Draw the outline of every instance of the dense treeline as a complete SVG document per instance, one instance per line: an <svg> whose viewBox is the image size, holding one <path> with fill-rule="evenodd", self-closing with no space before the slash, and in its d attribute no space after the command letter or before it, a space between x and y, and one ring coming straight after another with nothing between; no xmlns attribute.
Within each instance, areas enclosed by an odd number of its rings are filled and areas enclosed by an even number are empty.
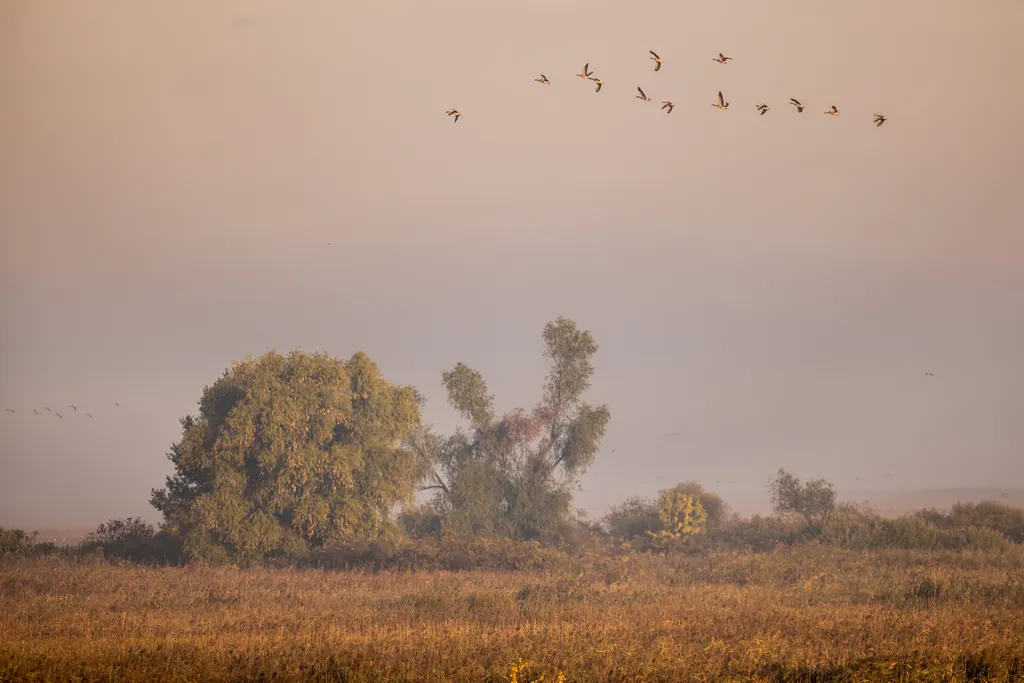
<svg viewBox="0 0 1024 683"><path fill-rule="evenodd" d="M519 568L557 561L560 553L693 553L716 548L770 550L780 545L815 543L847 548L986 549L1024 541L1024 511L994 502L959 504L948 513L928 510L893 519L837 502L834 487L822 479L805 481L781 469L769 485L775 515L739 518L721 497L690 480L664 490L654 499L633 497L613 507L600 522L590 522L573 512L572 489L596 458L611 415L607 406L587 403L598 345L590 333L561 317L545 325L542 335L548 371L535 407L497 414L483 374L461 362L440 376L449 403L466 422L451 435L438 434L420 418L424 397L413 387L389 383L366 353L346 359L297 351L284 355L273 352L232 364L200 397L197 414L181 418L182 435L167 454L175 469L163 488L152 492L151 504L164 515L159 530L140 519L110 520L75 548L60 549L18 530L0 529L0 554L6 557L61 553L71 556L98 554L138 563L272 564L430 568ZM430 498L416 505L417 492Z"/></svg>

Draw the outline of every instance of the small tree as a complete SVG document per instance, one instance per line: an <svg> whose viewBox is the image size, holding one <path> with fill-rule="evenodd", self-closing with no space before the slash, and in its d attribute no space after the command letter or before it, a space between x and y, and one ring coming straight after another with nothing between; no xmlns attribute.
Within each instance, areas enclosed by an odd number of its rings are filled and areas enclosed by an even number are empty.
<svg viewBox="0 0 1024 683"><path fill-rule="evenodd" d="M835 491L833 485L824 479L820 479L803 482L797 477L780 468L776 477L772 479L768 486L771 496L774 511L779 515L794 514L799 515L808 520L822 515L835 507Z"/></svg>
<svg viewBox="0 0 1024 683"><path fill-rule="evenodd" d="M659 500L659 517L662 523L662 529L656 532L648 532L657 547L666 548L681 543L688 537L694 536L702 531L707 520L707 515L700 503L694 496L674 489L669 489L661 493Z"/></svg>

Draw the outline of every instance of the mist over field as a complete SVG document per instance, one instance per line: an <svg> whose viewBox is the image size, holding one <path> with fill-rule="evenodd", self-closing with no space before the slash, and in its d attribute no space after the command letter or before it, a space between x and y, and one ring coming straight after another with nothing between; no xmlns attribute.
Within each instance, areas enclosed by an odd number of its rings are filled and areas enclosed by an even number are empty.
<svg viewBox="0 0 1024 683"><path fill-rule="evenodd" d="M186 0L171 2L8 0L0 4L0 615L0 680L681 681L964 683L1024 680L1024 233L1021 224L1024 3L1017 0L824 3L807 0L617 3L564 0L385 2Z"/></svg>

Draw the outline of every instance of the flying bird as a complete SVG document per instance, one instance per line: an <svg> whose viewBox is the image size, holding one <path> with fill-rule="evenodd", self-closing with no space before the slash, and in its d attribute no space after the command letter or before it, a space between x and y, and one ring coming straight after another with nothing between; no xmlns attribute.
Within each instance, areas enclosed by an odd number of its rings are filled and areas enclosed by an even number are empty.
<svg viewBox="0 0 1024 683"><path fill-rule="evenodd" d="M16 412L14 409L8 408L5 411L13 414L16 414Z"/></svg>
<svg viewBox="0 0 1024 683"><path fill-rule="evenodd" d="M718 102L711 105L718 108L722 110L726 110L730 104L724 101L723 93L720 90L718 93Z"/></svg>
<svg viewBox="0 0 1024 683"><path fill-rule="evenodd" d="M93 415L90 413L85 413L85 416L91 419L93 418Z"/></svg>
<svg viewBox="0 0 1024 683"><path fill-rule="evenodd" d="M455 117L454 122L458 123L457 122L458 120L461 115L462 114L455 109L453 107L451 110L447 111L447 115L451 116L454 115Z"/></svg>
<svg viewBox="0 0 1024 683"><path fill-rule="evenodd" d="M589 70L589 63L586 63L581 73L575 75L584 79L591 79L593 72Z"/></svg>
<svg viewBox="0 0 1024 683"><path fill-rule="evenodd" d="M119 403L115 401L114 403L115 407L120 407L120 404Z"/></svg>
<svg viewBox="0 0 1024 683"><path fill-rule="evenodd" d="M719 53L718 58L714 58L713 60L722 64L725 64L727 61L732 59L731 57L727 57L725 56L721 53Z"/></svg>
<svg viewBox="0 0 1024 683"><path fill-rule="evenodd" d="M674 104L670 101L663 101L663 106L660 108L664 110L667 109L667 114L671 114L673 107L674 109Z"/></svg>
<svg viewBox="0 0 1024 683"><path fill-rule="evenodd" d="M880 127L884 124L887 119L885 115L876 113L874 116L874 122L876 127Z"/></svg>
<svg viewBox="0 0 1024 683"><path fill-rule="evenodd" d="M654 70L655 72L659 71L661 67L663 62L661 58L653 51L649 50L650 54L653 56L648 59L655 60L655 65Z"/></svg>
<svg viewBox="0 0 1024 683"><path fill-rule="evenodd" d="M543 74L541 74L539 78L532 79L540 83L548 85L550 84L550 82L547 77Z"/></svg>
<svg viewBox="0 0 1024 683"><path fill-rule="evenodd" d="M590 78L590 80L594 81L596 84L595 92L599 93L604 83L603 80L601 80L597 78Z"/></svg>
<svg viewBox="0 0 1024 683"><path fill-rule="evenodd" d="M763 103L760 104L756 105L756 109L760 111L760 115L764 115L767 111L771 111L769 106Z"/></svg>
<svg viewBox="0 0 1024 683"><path fill-rule="evenodd" d="M68 406L77 412L78 409L77 406L73 405L70 405Z"/></svg>
<svg viewBox="0 0 1024 683"><path fill-rule="evenodd" d="M638 99L640 99L646 102L650 102L651 100L647 97L642 89L638 85L637 90L638 90L640 94L635 97Z"/></svg>
<svg viewBox="0 0 1024 683"><path fill-rule="evenodd" d="M33 413L38 416L41 416L42 414L38 412L39 411L34 408L32 409Z"/></svg>
<svg viewBox="0 0 1024 683"><path fill-rule="evenodd" d="M824 112L824 113L829 115L836 116L839 114L839 111L835 105L832 105L828 111Z"/></svg>
<svg viewBox="0 0 1024 683"><path fill-rule="evenodd" d="M801 114L804 109L804 105L794 98L791 98L790 101L797 109L797 110Z"/></svg>
<svg viewBox="0 0 1024 683"><path fill-rule="evenodd" d="M934 378L934 374L930 372L926 372L925 375L928 376L933 376Z"/></svg>
<svg viewBox="0 0 1024 683"><path fill-rule="evenodd" d="M59 419L63 419L63 417L59 412L55 412L54 415L56 415Z"/></svg>
<svg viewBox="0 0 1024 683"><path fill-rule="evenodd" d="M51 412L51 409L48 407L44 406L44 411L47 412Z"/></svg>

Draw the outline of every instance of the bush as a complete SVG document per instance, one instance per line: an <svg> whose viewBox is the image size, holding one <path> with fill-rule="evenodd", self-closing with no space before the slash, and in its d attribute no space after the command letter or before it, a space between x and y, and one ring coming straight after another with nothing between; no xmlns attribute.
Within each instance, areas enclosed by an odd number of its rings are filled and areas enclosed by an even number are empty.
<svg viewBox="0 0 1024 683"><path fill-rule="evenodd" d="M105 558L114 558L136 563L157 564L181 564L185 560L181 541L165 532L156 533L154 527L140 518L128 518L123 520L112 520L100 525L95 532L91 533L79 547L79 552L83 554L95 553L99 549Z"/></svg>
<svg viewBox="0 0 1024 683"><path fill-rule="evenodd" d="M994 530L1000 532L1008 539L1017 543L1024 543L1024 511L995 501L985 501L978 503L957 503L952 509L949 518L954 526L963 527L971 526Z"/></svg>
<svg viewBox="0 0 1024 683"><path fill-rule="evenodd" d="M20 529L0 527L0 558L15 558L36 557L57 552L57 546L51 542L39 542L35 540L39 532L28 533Z"/></svg>

